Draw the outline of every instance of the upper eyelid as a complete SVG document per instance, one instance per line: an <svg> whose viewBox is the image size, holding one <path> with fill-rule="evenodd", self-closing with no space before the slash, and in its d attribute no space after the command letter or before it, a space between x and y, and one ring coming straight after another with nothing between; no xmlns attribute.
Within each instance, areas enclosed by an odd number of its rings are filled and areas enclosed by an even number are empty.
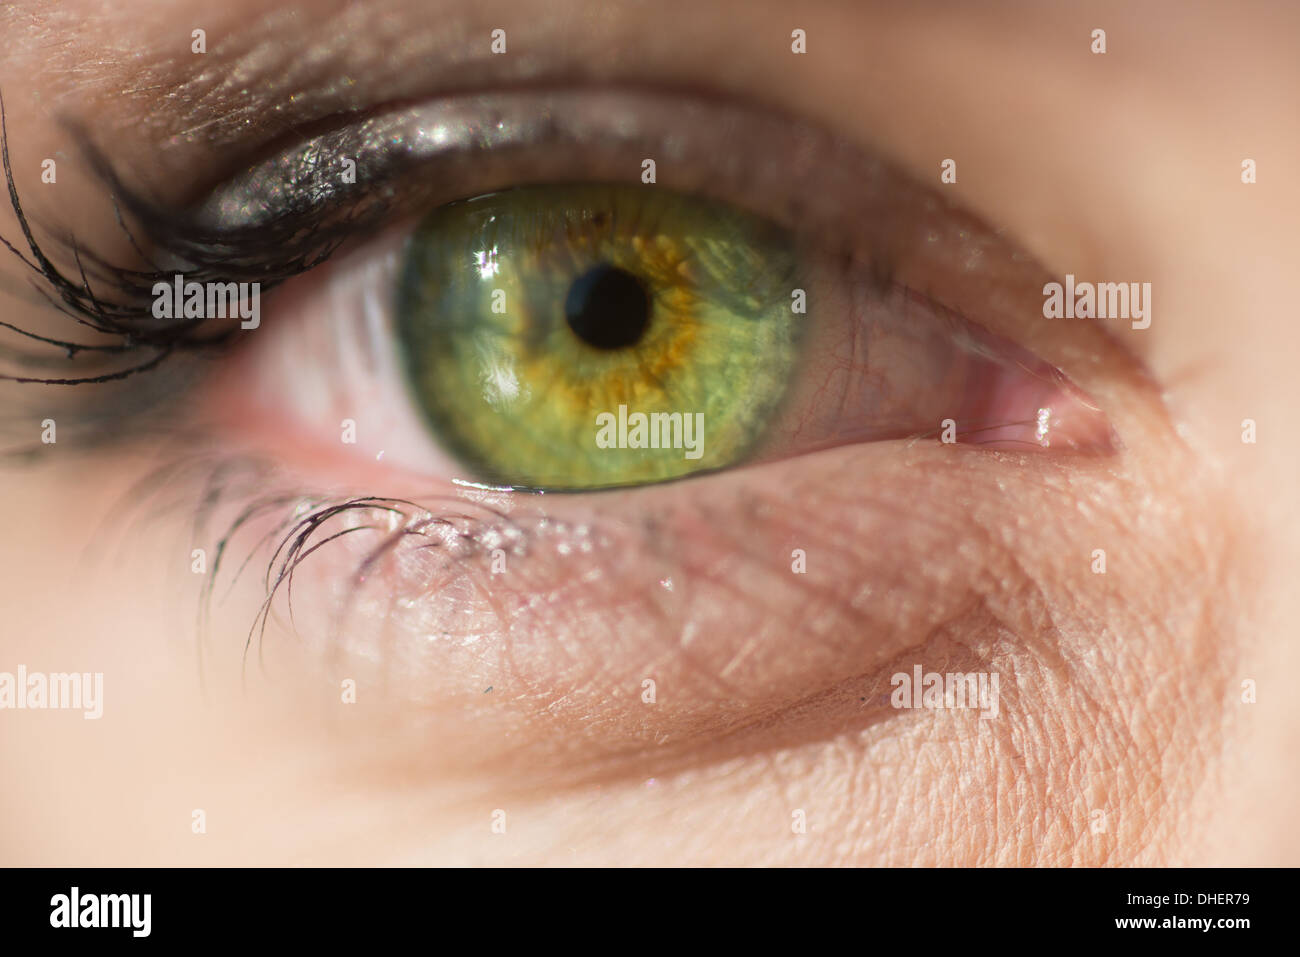
<svg viewBox="0 0 1300 957"><path fill-rule="evenodd" d="M799 244L821 256L854 264L881 291L899 278L967 318L1017 342L1031 316L1040 311L1045 268L1011 239L965 210L937 188L920 183L881 156L866 151L823 126L747 101L666 89L581 87L546 90L507 90L447 96L423 104L399 106L322 133L257 164L210 193L200 206L214 235L260 237L274 217L241 221L237 214L257 207L283 186L286 170L298 170L306 203L280 224L286 231L330 217L357 218L356 209L365 206L370 222L350 222L337 241L352 243L393 224L395 205L412 220L436 205L518 185L599 180L638 184L642 158L657 159L657 185L736 205L791 230ZM329 160L356 158L356 184L346 184ZM1071 342L1096 343L1099 329L1060 329ZM963 289L950 299L941 276L962 280ZM995 306L984 299L989 287L1005 292ZM441 143L431 134L441 122L449 135Z"/></svg>
<svg viewBox="0 0 1300 957"><path fill-rule="evenodd" d="M379 113L309 139L255 165L215 189L196 207L196 226L229 237L294 218L309 221L366 208L360 218L367 223L381 221L400 197L405 207L427 207L515 185L570 181L639 182L643 159L656 160L656 185L739 204L792 230L853 247L845 251L879 257L892 244L900 224L872 230L863 213L927 198L937 207L945 202L886 163L818 126L776 111L742 102L668 91L578 88L543 91L508 91L457 95ZM355 162L355 184L344 181L345 159Z"/></svg>
<svg viewBox="0 0 1300 957"><path fill-rule="evenodd" d="M973 234L995 241L993 231L937 192L823 127L772 108L730 98L666 89L581 88L508 90L450 95L418 105L391 108L308 138L248 167L184 206L165 203L120 179L111 159L76 117L63 118L95 172L166 267L122 274L136 291L183 269L197 280L256 280L269 288L325 260L345 241L359 239L385 224L400 194L409 211L511 186L556 181L636 182L642 158L656 160L659 185L743 206L846 258L858 257L887 273L893 252L936 242L953 245ZM343 182L343 158L356 161L356 184ZM888 212L911 211L911 220Z"/></svg>
<svg viewBox="0 0 1300 957"><path fill-rule="evenodd" d="M528 182L589 180L636 181L643 158L656 159L659 185L734 203L775 221L839 256L866 260L886 274L892 248L920 244L919 232L944 230L956 241L955 209L887 164L816 125L746 102L660 90L578 88L465 94L389 110L304 140L209 191L206 197L180 208L154 200L149 190L124 184L111 159L76 118L64 118L94 171L130 220L154 260L116 274L132 297L125 305L144 313L154 281L184 271L192 281L258 281L266 290L325 261L343 242L361 240L388 222L399 197L409 210ZM912 236L901 236L903 217L887 214L900 206L915 212ZM356 157L357 183L344 183L341 164L332 161ZM163 330L169 343L186 346L173 327ZM433 132L440 127L448 133L441 143Z"/></svg>
<svg viewBox="0 0 1300 957"><path fill-rule="evenodd" d="M843 253L884 261L898 224L878 215L882 204L910 203L934 194L822 128L771 110L737 101L665 91L578 88L548 91L504 91L447 96L421 105L392 109L303 140L209 190L194 202L178 205L158 200L148 183L130 186L76 116L62 119L94 172L127 220L122 252L145 249L152 258L114 275L131 298L124 306L143 307L153 282L181 271L196 281L258 280L267 289L324 261L345 241L359 240L386 223L399 197L409 210L529 182L593 180L635 181L643 157L657 160L660 185L735 203L822 242L831 234ZM343 183L343 158L357 160L356 184ZM449 131L445 143L420 133L421 124ZM112 273L108 257L82 250ZM99 300L116 307L112 295Z"/></svg>

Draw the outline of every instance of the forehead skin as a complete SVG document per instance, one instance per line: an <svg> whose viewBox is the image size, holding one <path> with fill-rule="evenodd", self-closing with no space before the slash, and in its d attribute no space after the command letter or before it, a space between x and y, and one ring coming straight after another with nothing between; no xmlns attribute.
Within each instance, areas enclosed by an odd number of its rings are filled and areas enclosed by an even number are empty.
<svg viewBox="0 0 1300 957"><path fill-rule="evenodd" d="M1129 830L1133 845L1086 861L1296 864L1300 834L1283 812L1295 805L1300 704L1281 678L1300 668L1294 571L1300 564L1300 511L1296 503L1299 334L1296 328L1300 131L1293 98L1300 85L1300 10L1284 4L909 4L805 3L792 15L776 3L426 2L300 2L268 12L264 4L54 0L9 4L0 15L0 80L16 158L62 155L69 143L59 117L82 119L134 179L178 191L227 173L228 158L330 117L456 89L564 82L667 83L729 92L812 117L935 185L941 159L957 158L959 200L1022 244L1055 273L1153 284L1152 328L1114 334L1148 366L1174 422L1178 451L1149 455L1141 495L1126 504L1168 540L1125 542L1142 558L1112 582L1106 622L1131 633L1107 636L1140 664L1093 698L1077 687L1033 701L1046 726L1024 732L1081 754L1079 766L1038 768L1014 732L999 744L998 774L1030 810L1049 790L1085 808L1101 793L1145 823ZM267 743L238 747L258 733L258 716L195 717L186 694L140 679L140 731L156 749L175 748L178 780L205 780L204 766L225 763L231 808L243 779L268 774L268 789L293 797L294 782L275 779L276 755ZM945 782L916 769L928 747L960 754L961 744L918 733L872 747L898 754L897 765L874 766L870 789L853 757L787 751L766 767L790 778L825 775L825 790L942 804ZM36 660L43 648L84 648L73 611L61 618L64 553L5 555L4 608L17 608L7 661ZM945 835L937 858L987 862L998 849L961 844L989 816L1001 827L1052 830L1057 821L973 802L894 838L898 847ZM15 473L5 486L38 506L12 518L16 538L38 542L85 537L79 526L59 528L59 502ZM56 730L9 745L16 761L34 772L49 751L97 764ZM750 764L729 778L698 773L687 807L740 799ZM557 804L542 805L535 853L583 839ZM128 599L108 588L97 607L115 609L143 648L166 640ZM866 806L841 859L889 860L870 836L869 818L894 810ZM1102 780L1079 780L1090 748L1145 756ZM389 798L393 824L373 827L375 844L397 843L425 808ZM274 714L285 735L322 763L323 746L294 714ZM1064 589L1028 557L1017 581L1050 594ZM625 797L607 813L645 831L639 798ZM1033 844L998 833L1005 862L1028 863ZM1141 631L1140 622L1179 614L1194 602L1201 621ZM447 836L430 853L473 858L473 847ZM487 49L491 29L506 29L510 50L502 62ZM788 37L794 27L808 30L808 55L791 58ZM27 861L40 862L44 848L4 834ZM1238 705L1241 680L1259 682L1259 704ZM176 713L174 739L142 716ZM49 803L72 814L86 813L67 789ZM1109 52L1090 54L1089 33L1105 28ZM1242 159L1258 162L1258 184L1240 183ZM1259 442L1241 443L1241 421L1258 422ZM190 52L194 28L206 30L208 53ZM141 814L110 801L90 814ZM125 750L124 767L141 767L148 757ZM977 534L994 543L1002 530L981 526Z"/></svg>

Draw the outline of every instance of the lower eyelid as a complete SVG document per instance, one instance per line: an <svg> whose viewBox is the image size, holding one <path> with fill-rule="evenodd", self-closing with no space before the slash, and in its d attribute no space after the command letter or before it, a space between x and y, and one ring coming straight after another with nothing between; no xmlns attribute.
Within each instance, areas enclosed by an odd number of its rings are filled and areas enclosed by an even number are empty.
<svg viewBox="0 0 1300 957"><path fill-rule="evenodd" d="M376 526L331 542L309 557L296 573L294 623L318 654L345 663L350 673L384 683L393 705L480 709L484 687L493 687L506 722L545 720L608 753L662 741L685 742L791 709L807 698L861 677L864 696L874 687L867 678L944 622L967 620L981 634L1013 610L982 608L981 583L987 576L1023 574L1016 562L978 551L966 525L970 501L986 483L1023 480L1028 463L1007 471L1002 463L964 464L936 442L917 447L889 442L843 447L694 480L688 496L676 485L571 497L475 492L398 473L380 461L319 451L314 463L282 428L266 430L259 444L285 462L287 474L310 475L336 487L366 487L413 501L400 513L352 508L313 532L307 548L353 526ZM301 336L339 336L332 322L270 322L259 335L281 337L289 358L307 362ZM368 567L364 583L356 572L407 521L421 527ZM792 575L790 561L795 548L814 554L818 570L806 577ZM331 343L360 368L375 372L355 338ZM637 702L647 678L660 688L658 709L648 718ZM232 365L230 386L240 389L239 362L263 362L272 350L267 342ZM341 294L362 310L365 295L340 271ZM292 641L272 626L267 642ZM1022 507L1034 508L1031 480ZM355 268L342 259L331 268Z"/></svg>

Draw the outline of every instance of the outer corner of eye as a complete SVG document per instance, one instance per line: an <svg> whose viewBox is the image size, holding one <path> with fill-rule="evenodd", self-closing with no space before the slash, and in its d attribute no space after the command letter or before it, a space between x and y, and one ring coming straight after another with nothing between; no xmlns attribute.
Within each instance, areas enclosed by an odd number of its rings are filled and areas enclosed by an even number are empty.
<svg viewBox="0 0 1300 957"><path fill-rule="evenodd" d="M939 424L937 435L942 443L973 445L989 449L1029 452L1069 452L1093 455L1105 455L1115 452L1120 444L1109 419L1092 399L1046 362L1023 353L1015 362L997 362L987 371L978 396L973 399L969 411L959 417L946 417Z"/></svg>

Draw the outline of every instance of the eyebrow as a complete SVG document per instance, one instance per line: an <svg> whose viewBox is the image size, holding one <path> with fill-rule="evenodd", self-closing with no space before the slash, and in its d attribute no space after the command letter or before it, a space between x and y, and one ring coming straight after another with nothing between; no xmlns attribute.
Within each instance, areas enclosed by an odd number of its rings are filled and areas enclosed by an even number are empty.
<svg viewBox="0 0 1300 957"><path fill-rule="evenodd" d="M160 17L142 17L126 4L97 21L81 19L50 2L38 13L9 13L3 29L10 36L26 35L25 45L41 47L44 60L29 83L40 86L58 115L94 118L86 124L96 141L112 141L113 153L129 163L137 158L162 174L194 179L214 172L226 148L257 149L331 118L433 95L544 84L559 85L611 80L632 84L654 81L699 59L721 88L744 89L744 70L720 68L710 53L735 47L734 30L746 16L767 17L767 11L730 3L701 20L692 31L645 30L636 9L605 9L599 0L581 0L561 18L542 4L519 11L492 11L458 0L368 0L316 0L259 13L245 0L220 16L196 4L173 7ZM506 30L506 55L491 52L494 29ZM203 30L206 53L193 53L192 31ZM711 29L713 16L733 29Z"/></svg>
<svg viewBox="0 0 1300 957"><path fill-rule="evenodd" d="M144 120L147 132L164 131L168 143L197 142L213 147L247 139L248 131L287 126L363 107L375 99L398 96L415 81L435 85L471 82L485 70L490 33L483 32L483 44L475 44L479 26L475 6L452 3L453 16L414 16L411 0L379 0L358 4L328 0L315 0L258 14L239 5L222 21L205 9L181 7L168 11L163 21L141 22L125 5L104 28L89 32L83 22L41 24L42 39L60 41L46 60L42 80L49 83L64 106L103 107L116 119ZM492 66L497 74L522 58L507 57ZM205 52L195 53L193 32L202 30Z"/></svg>

